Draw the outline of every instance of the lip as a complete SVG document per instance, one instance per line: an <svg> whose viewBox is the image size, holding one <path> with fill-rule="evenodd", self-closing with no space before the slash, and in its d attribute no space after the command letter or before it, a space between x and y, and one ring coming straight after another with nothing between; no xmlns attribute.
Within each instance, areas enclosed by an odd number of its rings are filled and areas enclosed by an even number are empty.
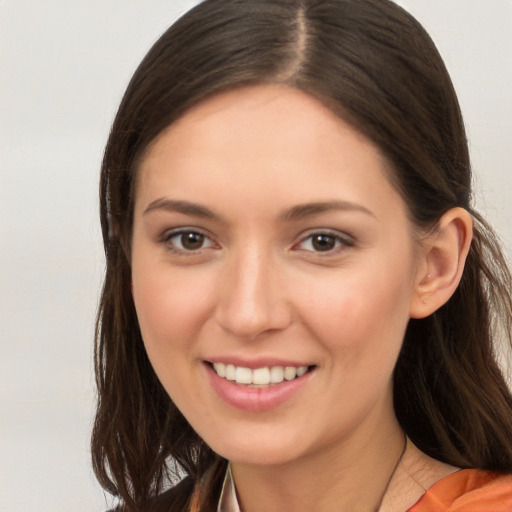
<svg viewBox="0 0 512 512"><path fill-rule="evenodd" d="M218 376L209 362L205 362L204 366L208 377L213 388L219 397L230 406L237 409L254 412L262 412L271 410L290 400L300 393L306 385L314 371L309 371L302 376L290 381L287 381L267 387L257 388L242 386ZM280 361L277 365L274 359L272 363L262 364L263 360L257 362L252 361L250 367L247 362L235 364L238 365L248 367L253 369L268 366L294 366L298 363L289 363L287 364ZM222 361L210 361L213 362L223 362L229 364L234 364L233 359L222 359Z"/></svg>

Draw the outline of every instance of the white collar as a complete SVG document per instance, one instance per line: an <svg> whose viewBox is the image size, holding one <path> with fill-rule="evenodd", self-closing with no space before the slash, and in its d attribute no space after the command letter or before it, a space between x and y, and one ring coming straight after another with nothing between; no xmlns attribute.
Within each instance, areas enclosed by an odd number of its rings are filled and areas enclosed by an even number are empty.
<svg viewBox="0 0 512 512"><path fill-rule="evenodd" d="M231 470L231 466L232 465L228 464L217 509L217 512L241 512L238 502L235 488Z"/></svg>

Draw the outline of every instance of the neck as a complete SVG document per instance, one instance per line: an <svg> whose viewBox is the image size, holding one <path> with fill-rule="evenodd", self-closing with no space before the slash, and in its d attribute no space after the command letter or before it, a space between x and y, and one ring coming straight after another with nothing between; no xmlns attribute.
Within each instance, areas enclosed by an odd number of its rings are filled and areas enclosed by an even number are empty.
<svg viewBox="0 0 512 512"><path fill-rule="evenodd" d="M455 472L460 469L434 459L422 452L410 441L408 441L406 450L402 459L390 482L378 512L395 512L398 510L409 510L423 495L429 488L441 479Z"/></svg>
<svg viewBox="0 0 512 512"><path fill-rule="evenodd" d="M403 432L393 416L391 421L379 423L378 428L371 429L349 436L341 443L326 446L310 455L304 456L300 460L273 466L255 466L232 463L232 469L242 512L275 512L285 510L295 510L293 512L347 510L354 512L377 512L380 506L398 462L403 452L405 439Z"/></svg>

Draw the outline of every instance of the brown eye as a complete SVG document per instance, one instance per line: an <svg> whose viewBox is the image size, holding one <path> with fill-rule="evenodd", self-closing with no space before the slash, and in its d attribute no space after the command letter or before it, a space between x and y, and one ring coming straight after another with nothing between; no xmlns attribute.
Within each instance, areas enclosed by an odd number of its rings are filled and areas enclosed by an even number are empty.
<svg viewBox="0 0 512 512"><path fill-rule="evenodd" d="M212 240L201 232L190 230L181 230L179 231L175 231L166 236L163 241L167 246L175 251L183 253L199 251L200 250L214 245Z"/></svg>
<svg viewBox="0 0 512 512"><path fill-rule="evenodd" d="M203 246L205 237L201 233L191 232L187 232L182 234L181 233L181 237L180 241L183 248L187 250L191 250L191 251L200 249Z"/></svg>
<svg viewBox="0 0 512 512"><path fill-rule="evenodd" d="M315 253L328 253L337 254L340 250L354 246L354 242L352 238L341 233L325 231L318 231L307 236L300 241L294 248Z"/></svg>
<svg viewBox="0 0 512 512"><path fill-rule="evenodd" d="M325 251L329 251L335 248L337 240L334 236L326 234L319 234L311 237L311 243L314 250L322 252Z"/></svg>

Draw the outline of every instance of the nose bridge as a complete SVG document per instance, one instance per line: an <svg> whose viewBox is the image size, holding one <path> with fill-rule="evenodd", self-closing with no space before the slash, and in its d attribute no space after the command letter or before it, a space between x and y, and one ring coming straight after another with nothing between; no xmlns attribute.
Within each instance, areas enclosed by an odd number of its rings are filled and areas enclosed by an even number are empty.
<svg viewBox="0 0 512 512"><path fill-rule="evenodd" d="M277 271L275 259L267 248L251 245L246 245L233 253L226 264L225 273L222 279L220 298L217 308L217 318L222 327L238 337L253 338L265 331L283 328L288 321L288 317L285 298L276 281Z"/></svg>

